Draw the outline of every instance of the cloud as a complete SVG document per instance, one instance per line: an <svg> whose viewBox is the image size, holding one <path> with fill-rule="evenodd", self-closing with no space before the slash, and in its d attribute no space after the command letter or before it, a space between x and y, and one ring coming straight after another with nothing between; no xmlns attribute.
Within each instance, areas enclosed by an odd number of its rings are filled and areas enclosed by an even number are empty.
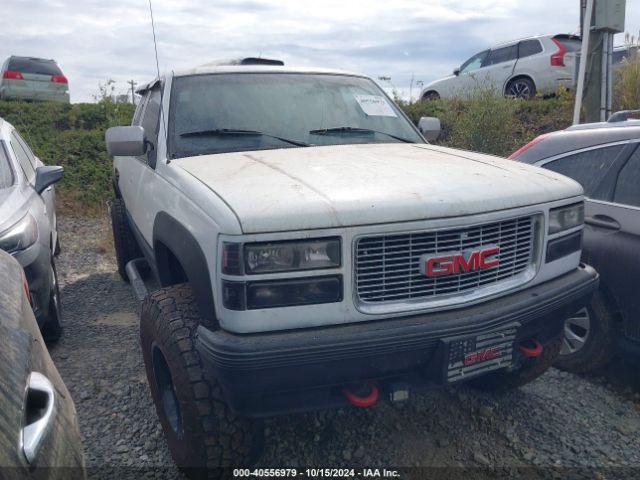
<svg viewBox="0 0 640 480"><path fill-rule="evenodd" d="M407 0L392 2L376 0L316 0L311 2L297 0L193 0L189 1L153 0L160 68L162 72L199 65L220 59L259 55L284 59L287 64L323 66L363 72L372 76L390 76L394 85L404 91L412 78L426 82L448 74L470 55L493 43L539 33L574 32L578 29L578 9L576 0L456 0ZM55 58L69 79L72 101L88 101L98 88L98 83L113 77L121 92L126 92L129 78L143 84L156 75L155 55L147 0L113 0L109 2L94 0L3 0L3 27L0 31L0 58L15 54ZM627 23L629 31L637 31L640 26L640 11L636 12L628 4Z"/></svg>

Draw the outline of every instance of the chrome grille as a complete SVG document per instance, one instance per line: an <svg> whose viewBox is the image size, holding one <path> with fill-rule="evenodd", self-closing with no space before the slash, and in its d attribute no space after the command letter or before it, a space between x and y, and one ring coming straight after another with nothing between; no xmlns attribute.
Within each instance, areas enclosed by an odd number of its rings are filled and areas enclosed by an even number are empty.
<svg viewBox="0 0 640 480"><path fill-rule="evenodd" d="M525 272L534 262L534 246L535 216L528 216L464 228L424 232L417 232L364 237L357 240L355 258L356 291L360 301L366 303L399 302L415 299L432 300L441 296L476 290L510 280ZM423 255L463 252L494 244L500 247L499 266L488 269L466 272L443 277L428 277L420 272L420 260Z"/></svg>

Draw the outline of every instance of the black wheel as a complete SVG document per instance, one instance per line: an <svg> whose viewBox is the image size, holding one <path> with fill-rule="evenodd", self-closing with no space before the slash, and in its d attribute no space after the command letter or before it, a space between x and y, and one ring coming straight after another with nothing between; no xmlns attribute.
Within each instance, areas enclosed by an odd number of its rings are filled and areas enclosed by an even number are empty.
<svg viewBox="0 0 640 480"><path fill-rule="evenodd" d="M51 279L51 287L48 310L43 324L42 331L43 337L49 342L55 342L61 337L62 331L62 311L56 266L53 258L51 258L51 267L50 271Z"/></svg>
<svg viewBox="0 0 640 480"><path fill-rule="evenodd" d="M539 357L524 359L522 365L519 369L512 371L497 371L470 381L471 385L479 389L489 391L504 391L518 388L535 380L547 371L558 357L562 343L563 336L559 336L543 348Z"/></svg>
<svg viewBox="0 0 640 480"><path fill-rule="evenodd" d="M536 88L534 83L530 78L521 77L513 80L509 83L506 89L506 96L514 98L530 99L534 97L536 93Z"/></svg>
<svg viewBox="0 0 640 480"><path fill-rule="evenodd" d="M422 97L422 101L429 101L436 100L440 99L440 95L435 91L427 91Z"/></svg>
<svg viewBox="0 0 640 480"><path fill-rule="evenodd" d="M607 366L613 355L613 342L614 318L611 312L612 308L600 292L596 292L587 306L566 320L562 346L556 366L561 369L575 373L581 373L601 369Z"/></svg>
<svg viewBox="0 0 640 480"><path fill-rule="evenodd" d="M235 415L225 403L220 386L215 380L206 374L195 346L195 333L200 321L197 305L191 289L187 283L157 290L147 297L143 303L141 315L141 343L148 381L161 425L172 456L177 465L192 477L215 477L221 474L220 467L247 466L257 455L262 443L262 430L260 424Z"/></svg>
<svg viewBox="0 0 640 480"><path fill-rule="evenodd" d="M112 226L118 273L124 281L129 281L125 269L127 263L134 259L142 257L142 254L128 222L126 214L126 208L123 200L119 198L115 198L111 206L111 212Z"/></svg>

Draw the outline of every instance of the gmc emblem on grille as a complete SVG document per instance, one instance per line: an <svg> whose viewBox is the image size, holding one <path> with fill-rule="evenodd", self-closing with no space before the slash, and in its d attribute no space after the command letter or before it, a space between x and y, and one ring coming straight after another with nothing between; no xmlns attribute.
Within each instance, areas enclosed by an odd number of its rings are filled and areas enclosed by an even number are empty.
<svg viewBox="0 0 640 480"><path fill-rule="evenodd" d="M491 245L464 252L455 252L443 254L425 255L421 257L420 265L421 273L429 277L439 277L455 275L474 271L490 269L498 266L500 261L498 255L500 252L500 246Z"/></svg>

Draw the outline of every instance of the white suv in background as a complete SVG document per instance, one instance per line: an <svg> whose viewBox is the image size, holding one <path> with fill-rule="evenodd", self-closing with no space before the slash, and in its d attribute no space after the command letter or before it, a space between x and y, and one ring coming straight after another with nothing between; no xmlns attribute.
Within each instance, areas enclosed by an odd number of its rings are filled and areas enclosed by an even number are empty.
<svg viewBox="0 0 640 480"><path fill-rule="evenodd" d="M581 46L580 37L570 35L561 34L555 35L537 36L500 44L475 54L454 71L452 76L432 82L423 89L420 98L426 100L441 98L450 98L471 95L477 88L489 88L508 96L523 98L530 98L538 93L544 95L554 94L561 85L569 88L573 87L576 56Z"/></svg>

